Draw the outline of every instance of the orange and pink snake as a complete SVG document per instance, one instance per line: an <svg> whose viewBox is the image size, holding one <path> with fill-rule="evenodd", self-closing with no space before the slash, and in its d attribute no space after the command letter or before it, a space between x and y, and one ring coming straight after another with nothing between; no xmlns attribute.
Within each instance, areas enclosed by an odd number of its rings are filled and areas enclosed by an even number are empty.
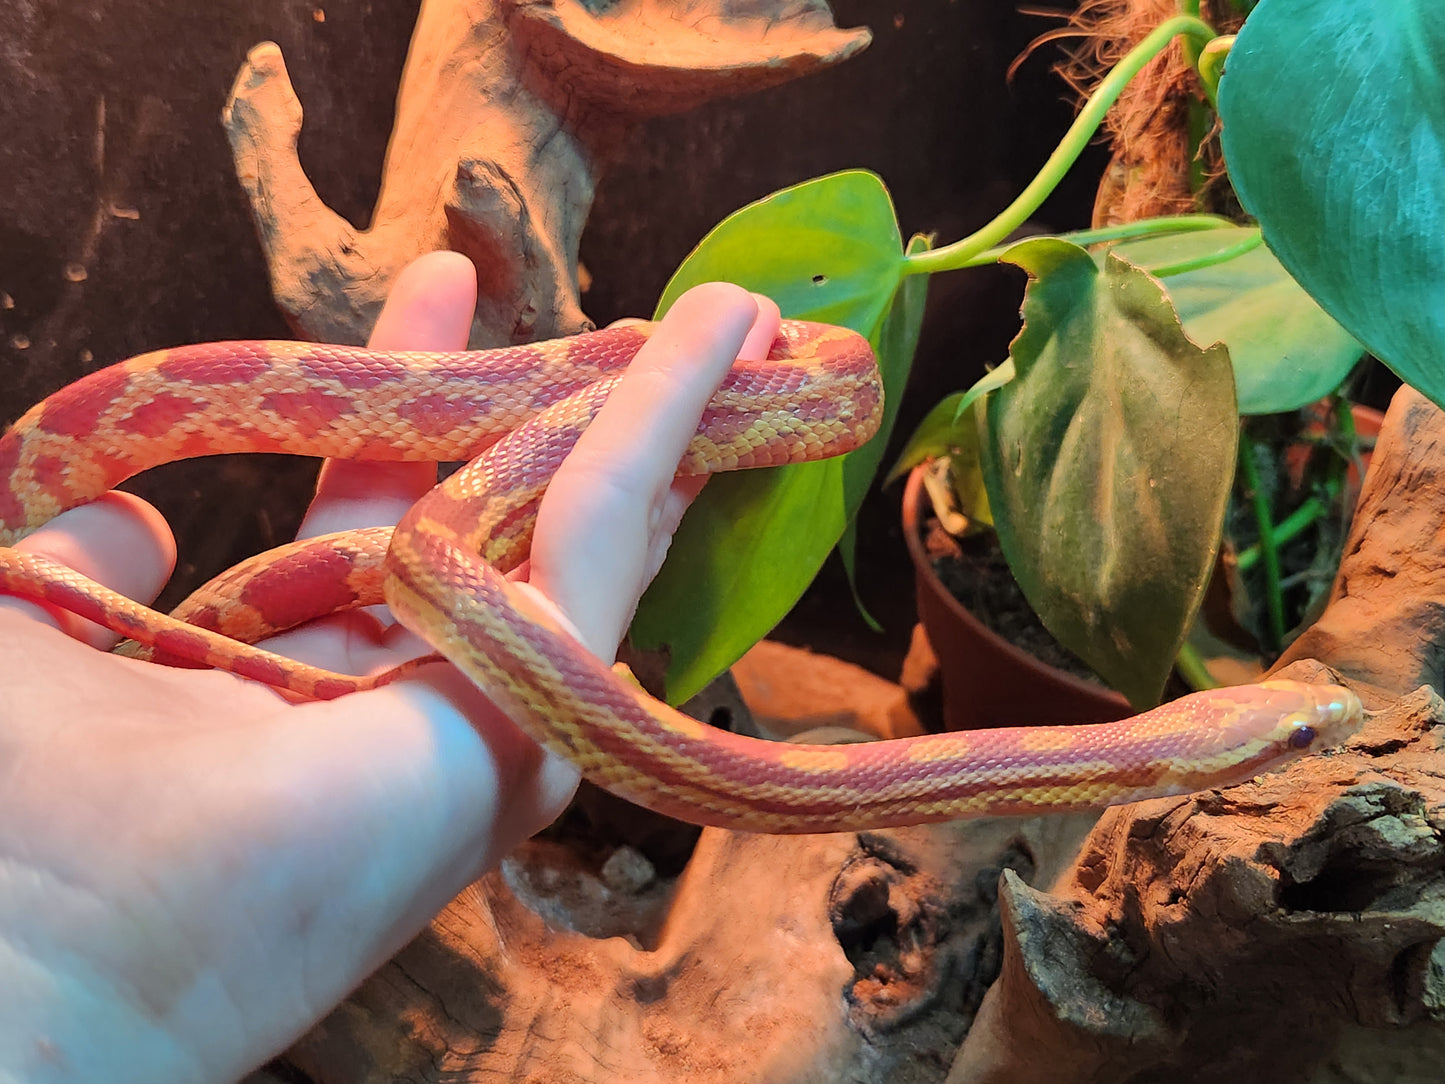
<svg viewBox="0 0 1445 1084"><path fill-rule="evenodd" d="M825 832L894 826L974 816L1076 810L1227 785L1345 739L1362 723L1361 703L1346 688L1281 681L1197 693L1122 721L1082 726L1024 726L836 746L767 742L708 726L662 704L517 601L505 573L526 558L538 502L552 474L651 330L634 324L528 346L458 353L405 353L287 342L224 342L157 351L96 371L37 404L0 439L0 591L44 601L94 620L179 664L216 666L309 698L329 698L374 686L406 671L364 678L318 670L248 644L323 614L385 601L399 620L468 675L535 740L574 762L594 782L643 806L696 823L760 832ZM246 450L374 460L471 461L414 506L396 528L342 533L263 553L211 582L169 618L13 544L49 520L156 464L189 457ZM867 340L846 329L786 320L768 360L736 364L703 415L679 474L799 462L847 452L872 436L882 412L882 391Z"/></svg>

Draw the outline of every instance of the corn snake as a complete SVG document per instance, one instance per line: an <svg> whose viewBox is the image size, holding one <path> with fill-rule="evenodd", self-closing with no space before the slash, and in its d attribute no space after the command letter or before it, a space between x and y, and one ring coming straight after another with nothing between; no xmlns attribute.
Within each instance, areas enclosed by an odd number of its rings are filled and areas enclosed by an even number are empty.
<svg viewBox="0 0 1445 1084"><path fill-rule="evenodd" d="M525 558L535 509L546 482L649 331L634 325L536 345L465 354L404 354L295 343L210 344L156 352L95 372L33 407L0 441L0 591L48 601L151 645L168 661L215 666L310 697L328 698L373 686L407 671L367 678L329 674L241 644L330 611L386 600L397 617L469 675L533 738L573 761L595 782L646 807L698 823L769 833L856 830L980 815L1073 810L1235 783L1283 761L1342 740L1361 723L1360 702L1344 688L1279 682L1194 695L1120 722L1078 727L1019 727L846 746L809 746L759 741L708 727L653 700L554 627L523 614L503 573ZM313 539L250 559L183 604L184 625L115 594L54 562L8 547L55 515L160 462L225 451L280 451L358 459L472 460L409 511L398 527ZM680 473L800 461L845 452L870 437L881 413L881 391L867 341L842 329L786 321L769 362L737 364L704 415Z"/></svg>

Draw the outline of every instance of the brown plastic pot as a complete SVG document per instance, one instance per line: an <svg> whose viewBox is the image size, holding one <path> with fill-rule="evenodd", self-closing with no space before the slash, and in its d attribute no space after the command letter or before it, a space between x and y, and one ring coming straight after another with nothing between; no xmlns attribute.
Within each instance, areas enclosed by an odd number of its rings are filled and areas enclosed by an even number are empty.
<svg viewBox="0 0 1445 1084"><path fill-rule="evenodd" d="M1132 711L1122 695L1050 666L990 631L953 596L934 573L919 532L927 506L920 466L909 474L903 497L903 532L915 570L918 617L939 661L945 726L951 730L1030 724L1102 722L1125 717Z"/></svg>

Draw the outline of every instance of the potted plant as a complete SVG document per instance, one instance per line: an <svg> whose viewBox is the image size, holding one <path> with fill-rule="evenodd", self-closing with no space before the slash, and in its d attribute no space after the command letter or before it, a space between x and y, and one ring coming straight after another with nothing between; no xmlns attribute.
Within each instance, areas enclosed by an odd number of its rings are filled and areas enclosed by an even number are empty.
<svg viewBox="0 0 1445 1084"><path fill-rule="evenodd" d="M1010 372L991 403L983 398L1000 375L991 373L975 392L950 397L919 427L896 471L934 456L933 505L970 535L943 556L926 554L918 537L923 469L916 469L905 494L905 529L919 572L920 612L942 662L950 723L984 725L1038 718L1090 721L1156 701L1175 662L1194 687L1221 683L1205 659L1243 643L1249 658L1275 657L1324 596L1338 559L1356 447L1356 410L1333 392L1362 350L1289 279L1249 229L1222 228L1205 234L1112 246L1096 281L1080 256L1050 241L1021 243L1013 254L1033 275L1011 363L1025 366L1026 384ZM1021 608L1033 602L1049 631L1129 698L1114 696L1050 666L1024 667L1013 648L954 605L933 567L988 569L1000 548L1022 589ZM1072 261L1091 285L1054 287L1063 265L1043 260ZM991 693L981 683L999 673L1019 691ZM1225 359L1190 346L1190 341L1227 343ZM1194 619L1208 596L1215 636ZM1150 268L1158 281L1146 292L1137 277Z"/></svg>
<svg viewBox="0 0 1445 1084"><path fill-rule="evenodd" d="M892 418L916 341L926 274L1007 260L1030 272L1022 330L1006 362L934 410L915 436L901 465L973 442L1001 547L1030 600L1057 636L1137 706L1156 702L1197 612L1219 547L1240 441L1240 417L1294 410L1334 392L1363 351L1286 273L1253 228L1213 215L1179 215L1007 244L1078 156L1128 82L1179 35L1189 42L1212 101L1223 50L1213 29L1193 14L1181 14L1158 25L1105 76L1038 177L994 220L963 240L935 249L920 237L904 246L884 184L871 174L853 170L796 186L741 210L714 229L676 273L659 308L695 282L724 277L776 297L786 315L844 323L869 336L879 356ZM632 629L639 646L670 650L669 698L684 698L785 614L841 533L844 560L852 568L847 525L880 462L883 439L840 461L717 480L685 523L673 551L686 555L659 576ZM770 571L751 586L741 570L761 564Z"/></svg>
<svg viewBox="0 0 1445 1084"><path fill-rule="evenodd" d="M1297 287L1250 227L1108 245L1135 266L1153 271L1195 343L1224 342L1230 351L1242 419L1235 480L1222 521L1216 509L1224 475L1181 471L1183 445L1194 464L1228 465L1233 451L1210 426L1219 419L1195 383L1178 432L1165 432L1172 392L1161 382L1174 329L1168 315L1147 338L1158 363L1130 370L1140 358L1127 333L1147 332L1151 318L1118 276L1118 305L1092 305L1078 288L1048 291L1066 258L1025 244L1015 249L1032 275L1033 319L1047 328L1042 351L1030 328L1030 301L1025 302L1025 327L1013 348L1030 366L1031 391L1010 372L987 414L971 402L996 387L993 376L946 402L923 424L899 465L907 468L929 454L944 456L947 497L976 529L993 527L992 499L1003 549L1049 626L1140 706L1155 699L1177 651L1178 671L1195 687L1254 679L1318 610L1337 564L1353 480L1358 487L1356 430L1378 431L1380 415L1333 394L1362 349ZM920 609L925 619L942 616L968 633L964 646L944 644L946 682L966 654L973 678L1011 669L1010 650L936 597L944 591L916 540L913 499L904 522L920 568ZM1055 672L1030 676L1035 690L1051 687L1078 707L1081 721L1125 707ZM1117 444L1113 478L1101 475L1088 447L1059 447L1050 439L1061 423ZM1249 645L1247 667L1204 658L1230 646L1193 619L1209 583L1211 622ZM1229 37L1186 47L1212 104ZM1210 549L1222 540L1213 580L1203 578ZM1123 390L1118 398L1100 397L1090 380ZM1184 381L1202 377L1208 366L1187 361ZM969 706L962 719L973 723L995 721Z"/></svg>

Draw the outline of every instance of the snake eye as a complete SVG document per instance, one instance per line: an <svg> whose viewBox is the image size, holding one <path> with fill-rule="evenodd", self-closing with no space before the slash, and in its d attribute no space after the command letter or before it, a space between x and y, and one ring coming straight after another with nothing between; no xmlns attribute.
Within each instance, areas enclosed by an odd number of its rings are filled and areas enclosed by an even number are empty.
<svg viewBox="0 0 1445 1084"><path fill-rule="evenodd" d="M1300 725L1293 730L1288 739L1290 746L1296 749L1306 749L1315 741L1317 734L1315 729L1307 725Z"/></svg>

